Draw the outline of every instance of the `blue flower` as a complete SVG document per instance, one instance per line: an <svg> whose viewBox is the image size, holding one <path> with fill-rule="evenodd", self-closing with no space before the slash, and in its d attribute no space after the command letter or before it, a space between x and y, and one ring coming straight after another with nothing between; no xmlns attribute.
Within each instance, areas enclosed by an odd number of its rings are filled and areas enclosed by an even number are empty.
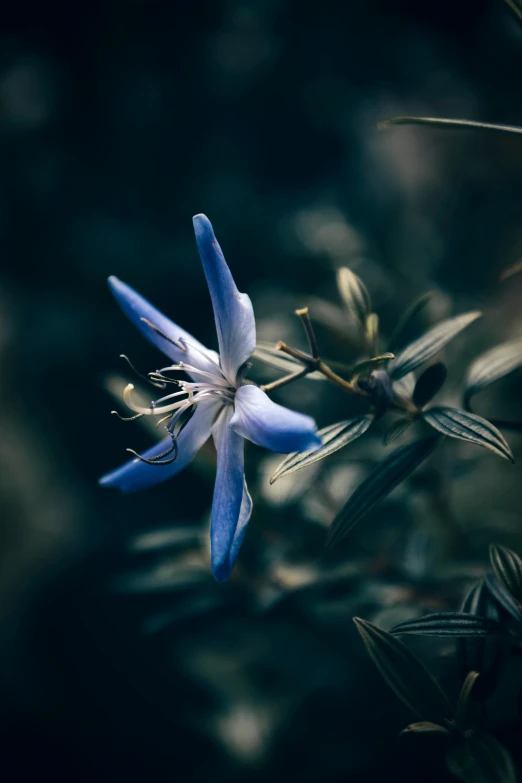
<svg viewBox="0 0 522 783"><path fill-rule="evenodd" d="M248 360L254 352L256 340L255 320L250 298L238 291L209 221L203 214L193 217L196 239L211 297L218 337L219 355L208 349L162 314L130 287L114 277L109 278L109 285L122 310L147 338L174 363L158 372L166 380L165 372L184 370L192 380L174 382L179 390L156 401L148 409L136 404L132 398L132 384L127 385L123 396L129 406L138 415L156 415L165 417L168 436L143 454L100 479L103 486L115 487L124 492L133 492L159 483L175 475L187 465L212 433L217 451L217 472L213 497L211 523L211 550L212 572L219 582L228 578L236 560L252 510L252 503L244 477L244 438L273 451L290 452L314 448L320 444L314 420L272 402L260 388L244 380ZM173 453L175 457L163 458Z"/></svg>

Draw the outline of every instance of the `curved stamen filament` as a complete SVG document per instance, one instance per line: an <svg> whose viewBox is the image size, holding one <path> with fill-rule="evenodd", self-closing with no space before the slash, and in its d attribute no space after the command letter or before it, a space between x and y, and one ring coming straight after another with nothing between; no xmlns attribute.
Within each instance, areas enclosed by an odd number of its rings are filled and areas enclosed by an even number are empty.
<svg viewBox="0 0 522 783"><path fill-rule="evenodd" d="M181 391L162 399L164 400L183 395L185 399L175 402L170 405L162 406L156 408L154 402L151 407L144 407L137 404L132 400L131 395L134 388L133 384L128 384L123 393L124 400L128 407L137 413L145 415L162 415L179 408L186 404L188 400L191 400L193 396L192 390L188 389Z"/></svg>
<svg viewBox="0 0 522 783"><path fill-rule="evenodd" d="M187 364L181 361L180 363L172 365L168 367L162 368L153 375L160 375L168 371L182 371L202 376L210 379L214 385L221 385L225 386L230 384L224 377L220 369L219 377L213 373L207 371L201 370L196 367Z"/></svg>
<svg viewBox="0 0 522 783"><path fill-rule="evenodd" d="M180 343L191 348L200 354L208 361L212 364L218 369L221 376L225 377L223 372L219 364L210 356L203 350L189 341L184 338L180 338Z"/></svg>
<svg viewBox="0 0 522 783"><path fill-rule="evenodd" d="M178 455L178 447L175 439L173 439L171 447L169 449L155 457L150 458L146 458L142 456L134 450L129 448L125 450L132 454L139 460L153 466L158 466L170 464L176 460ZM174 456L169 459L161 459L171 453L174 452Z"/></svg>

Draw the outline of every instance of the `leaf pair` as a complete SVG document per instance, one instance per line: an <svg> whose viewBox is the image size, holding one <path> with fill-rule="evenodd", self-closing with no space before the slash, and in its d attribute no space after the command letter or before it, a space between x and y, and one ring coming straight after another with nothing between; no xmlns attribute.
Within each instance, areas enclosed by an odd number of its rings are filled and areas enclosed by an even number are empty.
<svg viewBox="0 0 522 783"><path fill-rule="evenodd" d="M471 783L516 783L516 774L510 754L493 736L484 732L475 733L469 737L466 731L471 697L481 676L475 671L469 673L462 687L456 710L454 710L437 682L418 658L401 642L389 633L360 618L353 618L368 652L382 676L401 701L418 716L423 722L411 724L403 733L433 733L445 735L450 740L452 733L455 740L446 753L446 761L449 771L461 780Z"/></svg>

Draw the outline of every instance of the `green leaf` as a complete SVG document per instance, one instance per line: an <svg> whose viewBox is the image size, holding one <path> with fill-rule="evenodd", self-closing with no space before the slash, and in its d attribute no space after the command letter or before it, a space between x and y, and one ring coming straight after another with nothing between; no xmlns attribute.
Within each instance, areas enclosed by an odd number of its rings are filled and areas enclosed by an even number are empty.
<svg viewBox="0 0 522 783"><path fill-rule="evenodd" d="M326 543L327 549L338 543L361 518L378 502L387 495L413 472L416 467L431 454L438 442L438 438L432 436L403 446L395 450L380 464L374 469L361 485L357 488L337 515L332 524Z"/></svg>
<svg viewBox="0 0 522 783"><path fill-rule="evenodd" d="M379 318L376 313L372 312L367 318L365 324L365 334L367 343L372 351L374 350L378 339L379 327ZM393 354L390 355L393 357Z"/></svg>
<svg viewBox="0 0 522 783"><path fill-rule="evenodd" d="M350 381L354 381L359 376L377 368L380 365L389 360L394 358L394 353L386 353L381 355L380 355L364 361L358 364L351 370L350 377Z"/></svg>
<svg viewBox="0 0 522 783"><path fill-rule="evenodd" d="M353 618L369 654L385 681L406 706L419 716L434 722L444 722L452 717L453 711L445 695L434 678L419 660L404 644L385 631L370 623L359 618Z"/></svg>
<svg viewBox="0 0 522 783"><path fill-rule="evenodd" d="M440 322L419 338L407 346L396 359L391 374L394 380L398 379L411 372L438 353L443 348L464 329L483 314L478 311L472 311Z"/></svg>
<svg viewBox="0 0 522 783"><path fill-rule="evenodd" d="M354 316L360 324L364 327L366 326L366 321L371 312L371 302L369 294L363 282L351 270L346 267L342 267L337 270L337 283L340 295L349 313Z"/></svg>
<svg viewBox="0 0 522 783"><path fill-rule="evenodd" d="M507 132L511 133L522 134L522 127L517 126L486 123L468 120L422 117L405 117L396 117L381 121L376 125L380 129L384 129L392 126L405 125L422 125L433 126L456 130L463 129L468 129L489 130Z"/></svg>
<svg viewBox="0 0 522 783"><path fill-rule="evenodd" d="M395 352L401 349L420 335L425 327L422 327L420 323L421 320L420 315L430 300L433 295L431 291L423 295L414 301L406 311L393 331L392 335L389 342L389 350Z"/></svg>
<svg viewBox="0 0 522 783"><path fill-rule="evenodd" d="M479 356L469 367L465 384L465 406L468 407L471 397L491 384L522 366L522 340L514 340L497 346Z"/></svg>
<svg viewBox="0 0 522 783"><path fill-rule="evenodd" d="M448 407L435 407L423 412L423 419L436 430L447 436L477 444L514 463L514 458L507 442L498 429L488 421L477 415L466 411Z"/></svg>
<svg viewBox="0 0 522 783"><path fill-rule="evenodd" d="M446 736L450 734L449 730L438 724L426 721L411 724L399 733L404 736L411 733L420 734L442 734Z"/></svg>
<svg viewBox="0 0 522 783"><path fill-rule="evenodd" d="M516 553L504 546L490 545L490 559L493 571L497 579L509 594L514 598L518 605L522 605L522 561Z"/></svg>
<svg viewBox="0 0 522 783"><path fill-rule="evenodd" d="M460 612L439 612L403 622L391 629L391 634L432 636L441 637L481 637L504 633L502 625L498 621L488 618Z"/></svg>
<svg viewBox="0 0 522 783"><path fill-rule="evenodd" d="M388 430L384 438L384 444L387 445L391 443L400 437L411 425L414 421L414 419L407 417L403 417L394 422Z"/></svg>
<svg viewBox="0 0 522 783"><path fill-rule="evenodd" d="M462 731L466 729L467 725L470 703L471 697L477 681L480 676L478 672L474 671L470 671L466 677L460 692L456 710L455 723L456 727Z"/></svg>
<svg viewBox="0 0 522 783"><path fill-rule="evenodd" d="M470 671L475 671L480 674L480 678L473 691L473 699L487 699L494 691L499 683L505 669L510 643L508 635L504 633L480 638L460 637L457 643L457 657L461 677L465 678ZM474 585L465 598L460 611L473 615L499 621L500 616L497 604L490 592L483 578L478 584Z"/></svg>
<svg viewBox="0 0 522 783"><path fill-rule="evenodd" d="M345 446L365 433L374 421L374 415L366 414L355 418L342 421L324 428L316 433L322 438L322 446L314 451L297 452L288 455L279 465L270 479L270 485L281 477L286 476L300 469L308 466L326 457Z"/></svg>
<svg viewBox="0 0 522 783"><path fill-rule="evenodd" d="M303 368L303 365L295 359L275 348L273 344L268 342L259 342L256 346L253 356L261 362L276 369L283 371L286 373L291 373ZM305 377L313 380L326 380L322 373L315 371Z"/></svg>
<svg viewBox="0 0 522 783"><path fill-rule="evenodd" d="M510 754L493 736L485 733L477 734L471 738L449 748L446 755L447 769L460 780L466 783L516 783L516 773Z"/></svg>
<svg viewBox="0 0 522 783"><path fill-rule="evenodd" d="M447 369L443 363L436 363L425 370L420 376L415 386L413 394L413 403L419 408L424 407L440 390L444 384L447 376Z"/></svg>
<svg viewBox="0 0 522 783"><path fill-rule="evenodd" d="M505 589L495 576L491 574L487 574L485 578L485 582L489 592L498 604L510 615L516 620L518 621L522 620L522 608L516 600Z"/></svg>

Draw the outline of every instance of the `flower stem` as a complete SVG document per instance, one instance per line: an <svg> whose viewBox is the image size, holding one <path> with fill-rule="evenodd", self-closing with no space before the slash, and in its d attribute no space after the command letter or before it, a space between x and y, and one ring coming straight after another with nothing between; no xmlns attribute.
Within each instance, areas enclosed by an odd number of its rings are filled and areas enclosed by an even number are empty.
<svg viewBox="0 0 522 783"><path fill-rule="evenodd" d="M261 390L266 392L276 389L293 382L309 374L312 370L307 367L303 367L303 368L295 372L288 375L282 377L270 383L266 384L260 386Z"/></svg>

